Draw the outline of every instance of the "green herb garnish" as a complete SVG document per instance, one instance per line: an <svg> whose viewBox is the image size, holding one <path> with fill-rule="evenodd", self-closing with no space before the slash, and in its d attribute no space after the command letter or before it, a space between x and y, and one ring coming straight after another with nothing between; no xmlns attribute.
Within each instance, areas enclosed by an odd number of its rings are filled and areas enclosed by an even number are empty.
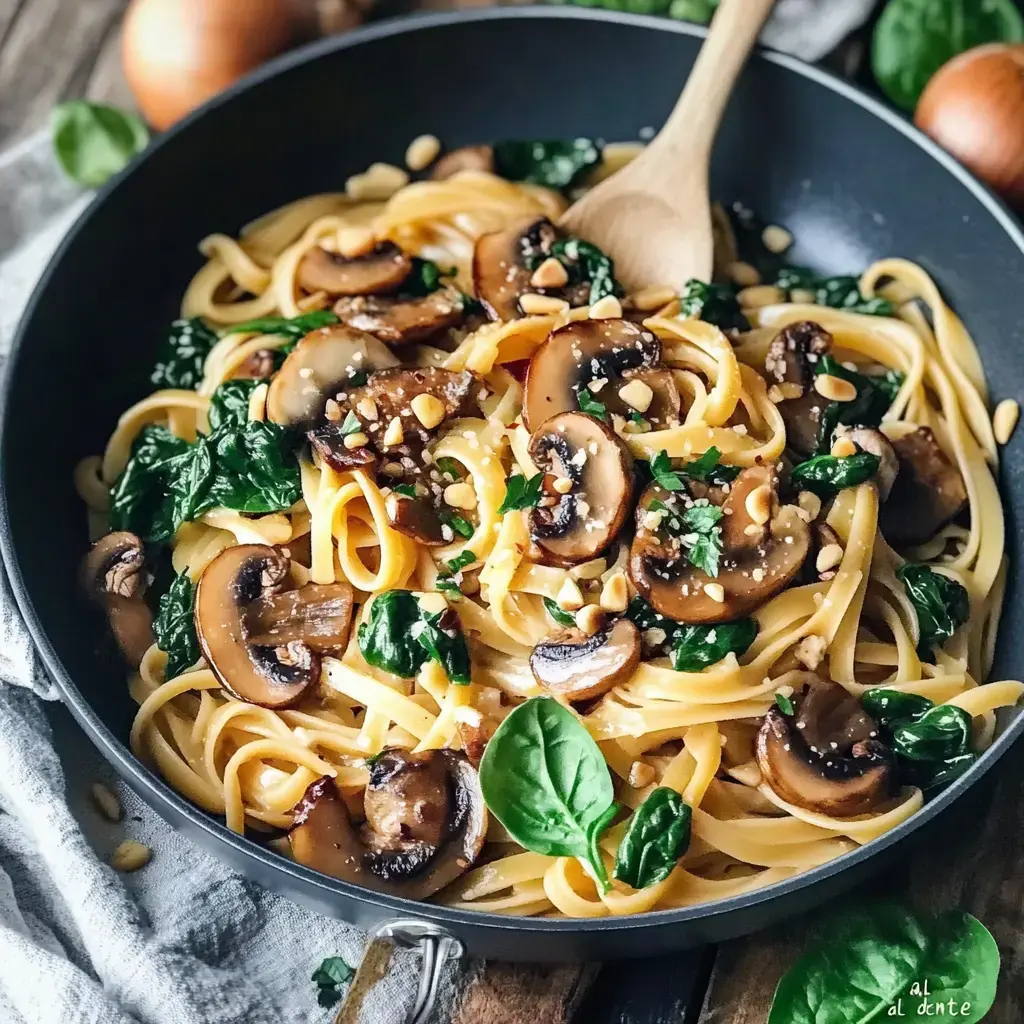
<svg viewBox="0 0 1024 1024"><path fill-rule="evenodd" d="M516 475L508 478L506 494L498 510L499 514L503 515L508 512L535 507L541 499L542 495L543 474L539 473L528 479L523 475Z"/></svg>

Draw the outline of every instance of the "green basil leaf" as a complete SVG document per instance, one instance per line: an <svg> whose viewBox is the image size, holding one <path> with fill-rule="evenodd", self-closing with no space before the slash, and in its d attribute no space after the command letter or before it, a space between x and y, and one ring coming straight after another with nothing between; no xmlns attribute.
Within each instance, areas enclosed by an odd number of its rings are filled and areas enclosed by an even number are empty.
<svg viewBox="0 0 1024 1024"><path fill-rule="evenodd" d="M598 400L594 398L592 392L585 386L580 386L577 391L578 405L581 412L595 417L606 422L608 421L608 415L606 406Z"/></svg>
<svg viewBox="0 0 1024 1024"><path fill-rule="evenodd" d="M868 452L862 451L848 457L836 457L829 455L818 455L794 467L792 474L793 485L797 488L811 491L821 498L832 497L843 489L856 486L872 478L880 466L880 458Z"/></svg>
<svg viewBox="0 0 1024 1024"><path fill-rule="evenodd" d="M606 869L595 848L600 829L607 825L614 813L614 791L607 764L596 743L574 714L552 698L537 696L518 706L506 717L488 743L478 771L486 805L518 844L528 850L550 856L579 857L599 884L607 888Z"/></svg>
<svg viewBox="0 0 1024 1024"><path fill-rule="evenodd" d="M680 672L697 672L720 661L730 653L740 656L750 647L756 637L758 631L756 622L752 619L744 619L712 626L677 624L672 637L671 657L673 669Z"/></svg>
<svg viewBox="0 0 1024 1024"><path fill-rule="evenodd" d="M341 957L331 957L325 959L313 973L310 979L317 985L318 991L317 996L319 1006L326 1008L334 1007L341 999L344 987L354 978L355 972Z"/></svg>
<svg viewBox="0 0 1024 1024"><path fill-rule="evenodd" d="M895 575L901 580L917 614L920 635L918 647L919 652L927 653L953 636L957 629L967 621L970 613L970 602L968 592L961 584L947 576L934 572L925 565L916 565L908 563L898 569Z"/></svg>
<svg viewBox="0 0 1024 1024"><path fill-rule="evenodd" d="M157 615L152 625L158 648L168 655L164 678L169 680L181 674L200 660L200 650L194 620L195 585L187 574L183 573L174 579L167 592L160 597Z"/></svg>
<svg viewBox="0 0 1024 1024"><path fill-rule="evenodd" d="M291 318L286 318L271 316L259 318L228 327L224 334L249 333L264 335L280 335L296 342L309 333L320 328L340 323L340 318L330 310L316 310Z"/></svg>
<svg viewBox="0 0 1024 1024"><path fill-rule="evenodd" d="M523 474L510 477L507 482L506 494L498 510L499 514L503 515L508 512L535 507L539 502L542 496L543 473L539 473L528 479Z"/></svg>
<svg viewBox="0 0 1024 1024"><path fill-rule="evenodd" d="M994 1000L999 967L999 949L985 927L971 916L953 909L937 917L919 917L897 904L848 905L830 919L813 946L778 983L767 1024L860 1024L897 1015L922 1020L935 1015L938 1002L956 1005L955 1019L977 1024L987 1014ZM927 1001L932 1012L920 1010Z"/></svg>
<svg viewBox="0 0 1024 1024"><path fill-rule="evenodd" d="M576 625L574 616L570 613L560 608L558 604L550 598L544 597L543 603L548 614L557 624L565 628L572 628Z"/></svg>
<svg viewBox="0 0 1024 1024"><path fill-rule="evenodd" d="M592 168L600 162L602 151L594 141L586 138L569 140L533 141L510 140L500 141L492 145L496 173L512 181L524 181L554 189L563 190L573 186Z"/></svg>
<svg viewBox="0 0 1024 1024"><path fill-rule="evenodd" d="M157 363L150 377L152 384L159 389L169 388L195 390L203 380L205 360L218 340L216 333L199 317L173 321L168 336L159 349Z"/></svg>
<svg viewBox="0 0 1024 1024"><path fill-rule="evenodd" d="M617 850L614 877L638 890L662 881L669 876L687 849L690 841L692 810L677 791L668 787L657 787L634 812L630 819L627 831Z"/></svg>
<svg viewBox="0 0 1024 1024"><path fill-rule="evenodd" d="M735 330L746 331L751 326L743 315L738 302L736 289L729 285L706 283L697 279L691 279L686 284L680 298L680 314L684 317L695 318L719 327L722 331Z"/></svg>
<svg viewBox="0 0 1024 1024"><path fill-rule="evenodd" d="M945 761L971 752L972 728L972 718L966 711L954 705L943 704L933 707L914 720L896 722L892 728L893 749L901 757L916 761Z"/></svg>
<svg viewBox="0 0 1024 1024"><path fill-rule="evenodd" d="M655 482L664 489L670 491L679 491L684 490L685 486L681 478L672 468L671 460L665 450L660 450L649 463L652 476Z"/></svg>
<svg viewBox="0 0 1024 1024"><path fill-rule="evenodd" d="M697 459L686 464L680 472L691 479L717 486L732 482L740 472L739 467L720 465L721 451L713 445Z"/></svg>
<svg viewBox="0 0 1024 1024"><path fill-rule="evenodd" d="M133 157L146 148L151 137L141 118L115 107L85 100L74 100L59 104L52 111L51 128L54 151L60 166L71 179L88 188L97 188L125 167Z"/></svg>
<svg viewBox="0 0 1024 1024"><path fill-rule="evenodd" d="M993 42L1024 43L1024 19L1011 0L889 0L876 25L871 52L873 72L881 88L896 105L911 113L931 77L954 56L980 45Z"/></svg>
<svg viewBox="0 0 1024 1024"><path fill-rule="evenodd" d="M425 660L424 649L412 634L412 627L421 620L420 607L415 597L410 591L392 590L378 595L371 601L369 621L359 625L357 639L361 653L368 664L406 679L414 678Z"/></svg>

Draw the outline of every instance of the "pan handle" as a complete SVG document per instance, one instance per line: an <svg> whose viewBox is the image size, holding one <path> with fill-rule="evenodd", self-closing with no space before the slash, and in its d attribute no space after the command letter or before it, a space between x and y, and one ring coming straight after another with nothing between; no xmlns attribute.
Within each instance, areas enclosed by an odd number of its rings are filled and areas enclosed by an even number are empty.
<svg viewBox="0 0 1024 1024"><path fill-rule="evenodd" d="M461 959L465 954L464 944L444 928L432 922L411 918L388 921L373 930L363 960L335 1022L345 1024L358 1018L359 1007L368 990L387 970L391 952L396 946L418 949L421 955L421 965L418 988L414 1004L404 1024L426 1024L435 1005L442 974L449 961Z"/></svg>

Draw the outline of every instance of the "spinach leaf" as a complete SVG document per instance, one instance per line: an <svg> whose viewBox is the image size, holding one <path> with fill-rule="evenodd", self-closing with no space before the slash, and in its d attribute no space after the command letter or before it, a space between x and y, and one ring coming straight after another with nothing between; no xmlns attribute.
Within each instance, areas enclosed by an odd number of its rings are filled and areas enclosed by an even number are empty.
<svg viewBox="0 0 1024 1024"><path fill-rule="evenodd" d="M263 382L253 379L246 378L227 381L220 385L211 398L208 416L212 433L224 428L241 428L248 420L248 407L253 392Z"/></svg>
<svg viewBox="0 0 1024 1024"><path fill-rule="evenodd" d="M720 465L721 451L713 445L697 459L686 464L681 471L686 477L716 486L732 482L740 472L739 467Z"/></svg>
<svg viewBox="0 0 1024 1024"><path fill-rule="evenodd" d="M545 608L549 616L559 625L565 628L572 628L576 625L574 616L570 613L564 610L554 601L544 596L543 603Z"/></svg>
<svg viewBox="0 0 1024 1024"><path fill-rule="evenodd" d="M918 650L927 654L953 636L956 630L967 621L970 611L970 602L968 592L960 583L948 577L932 571L928 566L908 563L897 569L896 575L901 580L917 614L919 630Z"/></svg>
<svg viewBox="0 0 1024 1024"><path fill-rule="evenodd" d="M895 104L912 112L929 79L949 60L958 54L983 44L993 42L1019 43L1024 41L1024 20L1012 0L889 0L877 23L872 44L872 69L881 88Z"/></svg>
<svg viewBox="0 0 1024 1024"><path fill-rule="evenodd" d="M157 363L149 378L156 388L196 389L203 380L205 360L218 340L216 333L199 317L172 322L168 336L159 349Z"/></svg>
<svg viewBox="0 0 1024 1024"><path fill-rule="evenodd" d="M635 623L642 632L656 628L660 629L665 632L667 637L672 636L680 624L659 614L639 596L635 596L628 605L625 616Z"/></svg>
<svg viewBox="0 0 1024 1024"><path fill-rule="evenodd" d="M458 268L452 267L443 269L436 263L415 256L412 261L412 270L401 286L401 294L410 297L423 297L441 288L443 284L442 278L455 276Z"/></svg>
<svg viewBox="0 0 1024 1024"><path fill-rule="evenodd" d="M971 752L972 718L966 711L954 705L935 705L914 720L900 721L892 725L893 750L900 756L914 761L946 761Z"/></svg>
<svg viewBox="0 0 1024 1024"><path fill-rule="evenodd" d="M132 158L147 147L150 137L149 132L142 120L136 116L112 106L83 100L74 100L56 105L51 113L51 131L54 151L59 164L68 177L87 188L97 188L125 167Z"/></svg>
<svg viewBox="0 0 1024 1024"><path fill-rule="evenodd" d="M221 506L248 514L264 514L289 508L302 496L298 464L292 449L292 440L287 431L278 424L255 420L235 429L228 428L216 431L206 443L213 446L214 471L205 508Z"/></svg>
<svg viewBox="0 0 1024 1024"><path fill-rule="evenodd" d="M812 292L814 304L867 315L892 316L894 312L893 304L881 297L868 299L860 292L859 278L851 275L822 276L810 268L797 266L783 266L776 271L775 286L787 293L797 290Z"/></svg>
<svg viewBox="0 0 1024 1024"><path fill-rule="evenodd" d="M330 957L323 960L319 967L312 973L311 980L318 986L317 999L320 1006L326 1008L332 1007L338 1003L342 997L344 987L355 977L355 971L340 957Z"/></svg>
<svg viewBox="0 0 1024 1024"><path fill-rule="evenodd" d="M327 310L316 310L291 318L271 316L259 318L227 328L224 334L249 333L265 335L279 335L288 338L292 346L307 334L322 327L340 323L340 319L334 312Z"/></svg>
<svg viewBox="0 0 1024 1024"><path fill-rule="evenodd" d="M371 604L369 621L360 625L356 634L359 648L368 664L404 678L414 678L424 663L432 658L443 667L452 683L465 684L470 683L470 656L464 635L458 625L458 618L450 611L431 614L424 611L415 596L410 591L393 590L377 595Z"/></svg>
<svg viewBox="0 0 1024 1024"><path fill-rule="evenodd" d="M848 381L857 388L857 397L848 402L831 402L826 405L822 414L818 434L818 451L824 455L831 446L833 434L838 424L878 427L889 409L903 381L903 376L898 371L890 370L884 375L876 377L869 376L843 366L834 356L827 354L819 359L814 368L815 375L826 374Z"/></svg>
<svg viewBox="0 0 1024 1024"><path fill-rule="evenodd" d="M836 457L829 455L818 455L795 466L792 473L792 482L796 488L810 491L822 498L832 497L843 489L859 485L872 478L878 470L880 458L873 454L862 451L848 457Z"/></svg>
<svg viewBox="0 0 1024 1024"><path fill-rule="evenodd" d="M638 890L660 882L669 876L690 845L692 810L677 791L668 787L658 787L652 791L645 801L634 811L625 834L617 850L614 877Z"/></svg>
<svg viewBox="0 0 1024 1024"><path fill-rule="evenodd" d="M614 275L614 263L600 248L593 244L576 238L555 240L551 249L552 255L560 261L567 270L570 286L584 282L590 282L589 304L593 305L605 296L622 294L622 290Z"/></svg>
<svg viewBox="0 0 1024 1024"><path fill-rule="evenodd" d="M888 1010L901 1004L903 1016L923 1019L934 1015L936 1003L953 1003L958 1011L955 1019L977 1024L986 1016L994 1001L999 968L999 950L992 936L978 920L956 909L937 916L918 916L896 903L849 904L827 922L811 949L781 980L776 990L767 1024L850 1024L899 1015ZM923 994L926 981L929 995Z"/></svg>
<svg viewBox="0 0 1024 1024"><path fill-rule="evenodd" d="M578 857L602 888L608 890L607 873L596 842L617 812L611 778L601 750L575 715L551 697L536 697L518 706L506 717L486 747L479 770L482 791L488 808L523 848L548 856Z"/></svg>
<svg viewBox="0 0 1024 1024"><path fill-rule="evenodd" d="M594 397L590 390L585 386L580 386L577 390L577 398L580 411L606 422L608 421L608 415L606 406Z"/></svg>
<svg viewBox="0 0 1024 1024"><path fill-rule="evenodd" d="M721 528L717 525L724 515L722 509L713 505L694 505L684 511L681 517L685 525L689 527L691 533L683 535L683 541L689 561L696 567L711 577L717 577L720 557L723 552L721 537Z"/></svg>
<svg viewBox="0 0 1024 1024"><path fill-rule="evenodd" d="M750 618L713 626L678 624L672 636L671 660L673 669L680 672L697 672L720 661L730 653L740 656L751 646L758 632L756 621Z"/></svg>
<svg viewBox="0 0 1024 1024"><path fill-rule="evenodd" d="M444 569L439 572L436 581L436 588L453 600L459 600L462 596L460 580L456 578L462 570L477 561L475 553L470 550L466 550L454 558L447 561Z"/></svg>
<svg viewBox="0 0 1024 1024"><path fill-rule="evenodd" d="M183 573L174 579L167 592L160 597L157 615L152 625L158 648L168 655L164 678L169 680L181 674L200 660L200 650L194 622L195 585L187 574Z"/></svg>
<svg viewBox="0 0 1024 1024"><path fill-rule="evenodd" d="M864 692L860 697L861 707L883 727L888 727L895 721L901 719L915 719L934 706L934 702L925 697L915 694L884 687L875 687Z"/></svg>
<svg viewBox="0 0 1024 1024"><path fill-rule="evenodd" d="M539 502L542 496L543 473L538 473L529 479L524 475L518 475L508 478L506 494L497 512L502 515L508 512L535 507Z"/></svg>
<svg viewBox="0 0 1024 1024"><path fill-rule="evenodd" d="M682 316L696 318L719 327L722 331L735 330L745 331L749 329L750 325L742 313L736 295L736 290L732 286L714 283L706 283L697 279L690 279L685 286L680 299L680 312Z"/></svg>
<svg viewBox="0 0 1024 1024"><path fill-rule="evenodd" d="M655 482L664 489L670 491L679 491L684 490L685 486L680 476L673 470L671 460L665 450L661 450L651 459L649 464L652 476Z"/></svg>
<svg viewBox="0 0 1024 1024"><path fill-rule="evenodd" d="M496 174L513 181L523 181L564 191L579 182L589 170L600 162L602 151L592 139L578 138L571 140L530 141L511 140L500 141L492 145Z"/></svg>

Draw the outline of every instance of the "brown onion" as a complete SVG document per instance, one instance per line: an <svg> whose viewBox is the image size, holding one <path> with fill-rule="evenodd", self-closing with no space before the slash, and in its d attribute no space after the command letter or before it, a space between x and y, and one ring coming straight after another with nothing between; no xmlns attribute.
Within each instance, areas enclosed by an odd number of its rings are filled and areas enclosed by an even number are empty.
<svg viewBox="0 0 1024 1024"><path fill-rule="evenodd" d="M952 59L932 78L920 100L915 115L916 124L1014 205L1024 205L1024 45L993 44L979 47Z"/></svg>
<svg viewBox="0 0 1024 1024"><path fill-rule="evenodd" d="M289 47L296 39L296 18L293 0L133 0L123 25L122 56L126 78L144 116L155 127L162 130L254 68Z"/></svg>

